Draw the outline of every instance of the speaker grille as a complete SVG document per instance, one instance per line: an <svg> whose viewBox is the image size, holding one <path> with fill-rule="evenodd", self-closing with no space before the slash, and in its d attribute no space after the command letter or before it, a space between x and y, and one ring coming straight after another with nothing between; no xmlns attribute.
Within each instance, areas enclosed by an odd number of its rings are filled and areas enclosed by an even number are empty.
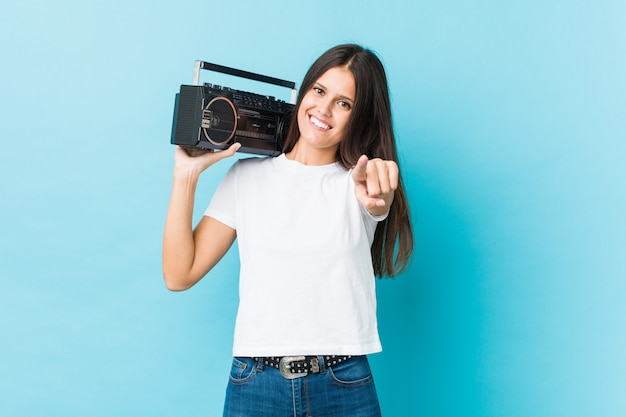
<svg viewBox="0 0 626 417"><path fill-rule="evenodd" d="M237 123L236 110L232 102L225 97L219 96L212 99L207 105L203 114L203 118L202 123L203 131L208 141L217 146L223 146L233 137L236 131Z"/></svg>

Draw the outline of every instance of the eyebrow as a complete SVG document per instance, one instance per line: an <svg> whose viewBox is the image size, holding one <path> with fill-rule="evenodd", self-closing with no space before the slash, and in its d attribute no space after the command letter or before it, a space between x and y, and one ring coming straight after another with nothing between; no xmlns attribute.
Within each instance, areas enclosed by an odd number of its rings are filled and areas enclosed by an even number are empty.
<svg viewBox="0 0 626 417"><path fill-rule="evenodd" d="M351 98L347 96L341 95L339 95L338 98L346 100L351 102L354 103L354 99ZM321 87L325 90L328 90L328 88L322 84L316 81L313 86L317 85Z"/></svg>

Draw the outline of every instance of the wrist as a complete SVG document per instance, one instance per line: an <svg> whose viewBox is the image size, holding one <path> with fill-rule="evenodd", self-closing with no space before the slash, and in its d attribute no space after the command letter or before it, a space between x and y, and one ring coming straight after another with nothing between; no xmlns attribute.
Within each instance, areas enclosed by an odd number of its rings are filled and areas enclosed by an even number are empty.
<svg viewBox="0 0 626 417"><path fill-rule="evenodd" d="M197 181L202 171L194 167L184 166L175 166L173 174L175 182L177 180L188 182L189 181Z"/></svg>

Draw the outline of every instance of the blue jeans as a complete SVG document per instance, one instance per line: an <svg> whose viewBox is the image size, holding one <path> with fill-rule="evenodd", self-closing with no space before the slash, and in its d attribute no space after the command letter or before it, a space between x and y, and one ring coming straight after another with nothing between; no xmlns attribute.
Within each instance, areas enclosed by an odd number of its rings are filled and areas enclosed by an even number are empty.
<svg viewBox="0 0 626 417"><path fill-rule="evenodd" d="M320 373L311 373L306 376L290 380L283 377L278 369L263 365L262 359L258 362L251 358L235 357L233 361L227 390L223 416L228 417L366 417L381 417L377 394L369 365L366 356L358 356L342 363L326 369L320 356Z"/></svg>

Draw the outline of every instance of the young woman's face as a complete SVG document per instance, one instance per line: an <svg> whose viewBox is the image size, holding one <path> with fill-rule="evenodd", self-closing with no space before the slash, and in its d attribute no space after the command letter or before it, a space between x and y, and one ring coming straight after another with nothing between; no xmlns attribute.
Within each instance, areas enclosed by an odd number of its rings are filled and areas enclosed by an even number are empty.
<svg viewBox="0 0 626 417"><path fill-rule="evenodd" d="M334 158L335 153L339 144L343 138L354 104L356 88L353 75L348 69L341 67L334 67L324 73L305 94L300 105L297 116L298 127L300 131L299 146L318 151L326 152Z"/></svg>

